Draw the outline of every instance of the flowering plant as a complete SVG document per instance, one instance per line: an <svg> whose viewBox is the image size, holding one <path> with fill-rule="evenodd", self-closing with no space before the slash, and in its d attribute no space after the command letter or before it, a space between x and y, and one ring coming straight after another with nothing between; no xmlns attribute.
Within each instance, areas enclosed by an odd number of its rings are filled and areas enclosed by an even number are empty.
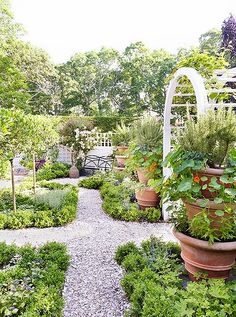
<svg viewBox="0 0 236 317"><path fill-rule="evenodd" d="M162 147L160 146L155 147L151 149L149 149L146 147L141 145L131 144L128 150L128 157L127 161L126 166L128 170L133 172L140 168L144 170L147 177L152 179L156 179L161 177L162 171Z"/></svg>
<svg viewBox="0 0 236 317"><path fill-rule="evenodd" d="M74 165L78 159L82 159L97 143L97 132L98 132L97 128L91 129L93 130L88 130L88 128L78 123L76 120L71 119L66 122L66 123L60 132L60 137L61 135L60 141L63 145L68 147L71 151L71 156L72 164Z"/></svg>
<svg viewBox="0 0 236 317"><path fill-rule="evenodd" d="M202 207L206 206L209 201L210 200L203 195L203 191L207 189L212 193L218 193L214 199L214 203L236 203L236 149L232 149L229 155L227 165L223 173L219 178L213 177L208 181L206 176L202 176L199 172L207 167L207 158L196 152L191 152L185 151L180 147L178 147L169 153L166 158L164 164L172 168L172 175L164 182L163 193L167 200L176 201L180 199L186 199L190 201L196 201L198 198Z"/></svg>

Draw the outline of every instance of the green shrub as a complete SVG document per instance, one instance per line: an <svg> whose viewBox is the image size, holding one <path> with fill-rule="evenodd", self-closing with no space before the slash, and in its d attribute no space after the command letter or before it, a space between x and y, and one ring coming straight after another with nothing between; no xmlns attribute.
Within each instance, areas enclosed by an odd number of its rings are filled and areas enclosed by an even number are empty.
<svg viewBox="0 0 236 317"><path fill-rule="evenodd" d="M139 250L137 246L133 243L135 242L129 242L128 244L122 245L118 247L115 254L115 258L116 262L120 265L123 261L126 256L130 254L139 254Z"/></svg>
<svg viewBox="0 0 236 317"><path fill-rule="evenodd" d="M153 208L148 208L145 210L140 210L138 204L135 202L133 202L134 196L134 190L127 186L119 180L113 181L115 180L109 181L104 181L100 191L103 202L102 206L105 212L112 217L116 219L128 221L143 221L156 222L160 219L161 213L159 209Z"/></svg>
<svg viewBox="0 0 236 317"><path fill-rule="evenodd" d="M52 190L40 193L36 193L35 198L35 203L38 204L48 205L51 208L60 209L68 192L68 189L62 190L56 189L58 190Z"/></svg>
<svg viewBox="0 0 236 317"><path fill-rule="evenodd" d="M187 282L182 279L184 268L180 256L180 249L178 245L174 243L165 243L156 238L152 238L143 242L139 248L132 242L118 247L115 258L125 271L125 275L122 280L121 284L127 295L131 304L130 309L126 312L126 316L135 317L185 317L189 316L194 317L215 317L220 316L235 317L236 305L236 299L235 295L236 281L226 282L222 280L201 280L198 282ZM182 286L187 284L187 288Z"/></svg>
<svg viewBox="0 0 236 317"><path fill-rule="evenodd" d="M78 186L90 189L99 189L103 184L103 179L102 175L98 174L96 174L90 177L86 178L85 178L79 181Z"/></svg>
<svg viewBox="0 0 236 317"><path fill-rule="evenodd" d="M38 249L29 246L20 248L15 246L9 246L4 243L0 243L0 262L3 268L0 272L0 317L11 316L37 317L41 316L48 317L57 317L62 316L63 302L62 293L65 277L65 272L68 268L69 260L65 245L53 242L45 245Z"/></svg>
<svg viewBox="0 0 236 317"><path fill-rule="evenodd" d="M73 221L76 217L78 195L78 191L77 187L70 185L65 185L54 183L44 182L40 183L42 187L48 188L48 190L41 194L37 194L35 199L30 196L25 196L21 194L17 194L17 206L18 208L16 212L12 212L11 192L4 190L0 192L0 199L2 203L0 206L0 229L17 229L31 227L41 227L61 226Z"/></svg>
<svg viewBox="0 0 236 317"><path fill-rule="evenodd" d="M47 163L40 169L38 171L36 175L38 181L45 180L49 180L59 178L69 177L69 172L70 166L69 164L57 162L58 163Z"/></svg>

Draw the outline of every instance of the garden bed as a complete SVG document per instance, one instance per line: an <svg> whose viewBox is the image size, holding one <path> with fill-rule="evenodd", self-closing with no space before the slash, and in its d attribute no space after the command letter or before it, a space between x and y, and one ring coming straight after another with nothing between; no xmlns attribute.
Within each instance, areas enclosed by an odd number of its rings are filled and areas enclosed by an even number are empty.
<svg viewBox="0 0 236 317"><path fill-rule="evenodd" d="M13 245L7 245L4 243L0 243L0 317L8 316L37 317L41 316L50 317L58 317L62 316L62 311L64 302L62 296L62 290L64 285L65 273L68 267L69 261L65 246L61 244L53 242L45 245L37 249L31 246L21 247L17 247Z"/></svg>
<svg viewBox="0 0 236 317"><path fill-rule="evenodd" d="M71 185L61 185L61 184L43 181L41 182L36 194L35 198L30 191L26 189L22 192L17 194L16 199L17 207L17 211L13 213L11 193L9 190L0 190L0 196L1 203L0 208L0 229L16 229L32 227L52 227L64 225L72 221L76 218L76 214L78 197L78 191L76 187Z"/></svg>
<svg viewBox="0 0 236 317"><path fill-rule="evenodd" d="M121 282L122 287L125 291L130 302L131 306L126 316L135 317L177 317L202 317L207 316L216 317L221 316L234 317L236 309L236 284L235 277L232 276L231 281L226 283L222 280L200 280L196 282L189 281L180 256L180 250L178 245L173 243L165 243L155 238L151 239L142 243L141 247L137 247L133 242L127 244L119 247L116 252L115 258L119 265L124 269L125 275Z"/></svg>

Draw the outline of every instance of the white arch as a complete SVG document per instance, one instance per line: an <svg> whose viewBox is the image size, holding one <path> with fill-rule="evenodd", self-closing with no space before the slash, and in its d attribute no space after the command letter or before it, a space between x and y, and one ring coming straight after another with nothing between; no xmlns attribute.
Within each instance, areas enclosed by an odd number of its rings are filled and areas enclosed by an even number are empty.
<svg viewBox="0 0 236 317"><path fill-rule="evenodd" d="M177 70L174 76L170 82L167 92L165 104L164 116L163 139L163 159L165 159L166 155L170 152L171 148L171 127L170 123L171 115L171 109L173 101L173 98L176 92L176 88L178 85L178 80L183 76L187 77L190 81L193 87L196 98L197 114L203 113L209 106L206 89L205 88L204 81L200 74L193 68L184 67ZM166 178L170 176L171 172L170 168L163 168L163 177ZM164 220L168 219L168 213L166 210L167 206L165 203L163 206L163 216Z"/></svg>

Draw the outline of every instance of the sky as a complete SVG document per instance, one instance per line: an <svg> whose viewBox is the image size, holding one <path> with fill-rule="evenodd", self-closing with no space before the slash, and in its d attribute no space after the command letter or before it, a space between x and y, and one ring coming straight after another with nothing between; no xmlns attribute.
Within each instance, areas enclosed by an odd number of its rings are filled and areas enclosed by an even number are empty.
<svg viewBox="0 0 236 317"><path fill-rule="evenodd" d="M102 46L116 48L121 51L132 42L141 41L150 49L158 49L163 48L173 53L179 48L197 45L199 36L203 33L213 28L220 28L223 21L231 13L236 15L236 0L120 0L11 0L13 13L16 21L22 23L27 32L24 39L36 46L45 49L55 63L65 62L77 52L83 52L91 50L99 50Z"/></svg>

